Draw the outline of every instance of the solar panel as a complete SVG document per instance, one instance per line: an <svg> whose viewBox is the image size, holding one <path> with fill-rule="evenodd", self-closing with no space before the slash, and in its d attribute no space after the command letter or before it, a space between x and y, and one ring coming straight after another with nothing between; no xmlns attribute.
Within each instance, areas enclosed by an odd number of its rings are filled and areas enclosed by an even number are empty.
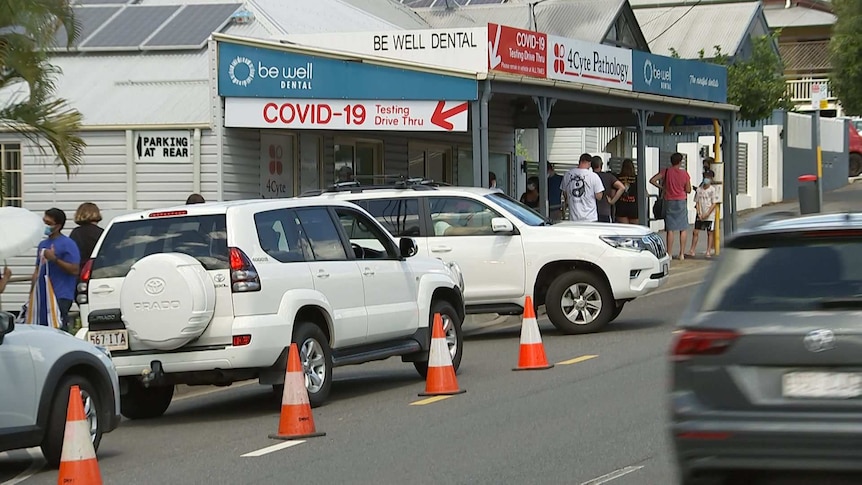
<svg viewBox="0 0 862 485"><path fill-rule="evenodd" d="M188 5L178 14L164 25L160 31L144 44L144 48L154 48L163 47L178 48L182 47L195 48L201 48L212 33L219 30L225 26L235 12L242 6L239 2L229 4L212 4Z"/></svg>
<svg viewBox="0 0 862 485"><path fill-rule="evenodd" d="M80 31L79 35L75 41L73 47L78 45L85 40L107 21L111 17L123 7L117 6L75 8L74 11L75 18L80 27ZM55 44L59 49L67 49L67 30L61 26L56 33L54 38Z"/></svg>
<svg viewBox="0 0 862 485"><path fill-rule="evenodd" d="M83 44L81 48L136 48L156 31L169 17L179 9L181 5L141 6L128 6L116 17L112 20L99 32Z"/></svg>
<svg viewBox="0 0 862 485"><path fill-rule="evenodd" d="M129 2L129 0L77 0L76 4L77 3L81 5L120 5L125 4Z"/></svg>

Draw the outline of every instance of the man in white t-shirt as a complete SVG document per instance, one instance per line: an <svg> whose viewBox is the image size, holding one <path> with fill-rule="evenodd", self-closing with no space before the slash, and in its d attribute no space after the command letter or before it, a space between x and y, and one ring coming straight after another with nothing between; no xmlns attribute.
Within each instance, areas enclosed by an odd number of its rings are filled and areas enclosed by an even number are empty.
<svg viewBox="0 0 862 485"><path fill-rule="evenodd" d="M563 196L569 211L569 219L575 221L598 222L597 201L602 199L605 188L600 177L591 169L592 155L585 153L579 157L579 166L570 170L564 175L561 186Z"/></svg>

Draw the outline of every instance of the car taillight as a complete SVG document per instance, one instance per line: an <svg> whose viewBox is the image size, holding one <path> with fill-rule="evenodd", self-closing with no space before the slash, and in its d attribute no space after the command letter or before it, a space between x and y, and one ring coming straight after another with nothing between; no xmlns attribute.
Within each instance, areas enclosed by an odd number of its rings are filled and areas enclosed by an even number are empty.
<svg viewBox="0 0 862 485"><path fill-rule="evenodd" d="M259 291L261 288L261 283L256 269L249 258L239 248L231 247L229 250L229 255L231 282L231 287L233 293Z"/></svg>
<svg viewBox="0 0 862 485"><path fill-rule="evenodd" d="M673 345L673 356L674 360L683 360L690 357L700 355L717 355L725 352L738 337L738 333L734 331L724 330L685 330L676 335L676 339Z"/></svg>
<svg viewBox="0 0 862 485"><path fill-rule="evenodd" d="M76 301L79 305L88 303L88 286L92 271L93 259L89 259L81 269L80 274L79 282L76 288Z"/></svg>

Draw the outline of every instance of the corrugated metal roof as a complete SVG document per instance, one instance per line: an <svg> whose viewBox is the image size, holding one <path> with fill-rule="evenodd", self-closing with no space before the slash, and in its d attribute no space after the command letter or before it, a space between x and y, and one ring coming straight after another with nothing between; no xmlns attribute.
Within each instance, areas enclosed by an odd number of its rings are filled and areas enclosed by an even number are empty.
<svg viewBox="0 0 862 485"><path fill-rule="evenodd" d="M441 28L472 27L493 23L542 32L592 42L601 43L626 0L547 0L539 3L534 2L535 23L530 12L530 2L524 1L513 2L500 5L479 5L448 9L442 8L425 8L416 10L432 27Z"/></svg>
<svg viewBox="0 0 862 485"><path fill-rule="evenodd" d="M724 53L731 55L738 51L760 7L760 2L715 5L708 5L644 8L637 8L634 12L653 53L660 55L670 55L672 48L676 50L682 58L696 59L702 49L708 57L714 52L714 46L718 45Z"/></svg>
<svg viewBox="0 0 862 485"><path fill-rule="evenodd" d="M144 125L166 123L192 123L201 124L210 122L209 102L208 63L207 50L194 53L146 54L128 55L57 55L50 60L63 71L57 78L57 95L67 100L84 115L83 125L87 126L100 125Z"/></svg>
<svg viewBox="0 0 862 485"><path fill-rule="evenodd" d="M735 3L753 2L758 0L629 0L630 5L635 9L645 7L656 7L660 6L664 7L675 6L685 6L700 5L712 3Z"/></svg>
<svg viewBox="0 0 862 485"><path fill-rule="evenodd" d="M369 31L383 31L405 28L428 28L419 19L399 14L397 9L404 8L387 0L376 0L375 10L379 13L386 8L391 10L385 19L364 11L353 3L364 5L370 1L347 0L248 0L248 5L258 18L263 18L284 34L340 32Z"/></svg>
<svg viewBox="0 0 862 485"><path fill-rule="evenodd" d="M769 8L764 10L765 15L769 26L777 28L782 27L830 26L837 22L837 17L831 13L803 7L792 7L790 8Z"/></svg>
<svg viewBox="0 0 862 485"><path fill-rule="evenodd" d="M426 29L430 27L418 14L408 7L395 0L339 0L343 3L351 5L368 14L375 16L401 28L408 29Z"/></svg>

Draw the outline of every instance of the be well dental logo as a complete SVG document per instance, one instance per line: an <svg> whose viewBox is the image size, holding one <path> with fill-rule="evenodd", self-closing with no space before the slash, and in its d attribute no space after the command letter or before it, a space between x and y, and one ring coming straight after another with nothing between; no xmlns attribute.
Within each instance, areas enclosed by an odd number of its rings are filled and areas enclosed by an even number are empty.
<svg viewBox="0 0 862 485"><path fill-rule="evenodd" d="M281 89L300 90L312 90L313 70L313 63L309 62L303 65L295 66L269 66L258 61L256 65L250 58L243 56L238 56L229 63L228 75L232 84L242 87L249 87L255 78L264 79L272 79L279 80Z"/></svg>
<svg viewBox="0 0 862 485"><path fill-rule="evenodd" d="M669 91L672 90L672 68L662 69L654 65L648 58L644 64L643 74L646 85L651 87L654 81L658 82L656 88Z"/></svg>

